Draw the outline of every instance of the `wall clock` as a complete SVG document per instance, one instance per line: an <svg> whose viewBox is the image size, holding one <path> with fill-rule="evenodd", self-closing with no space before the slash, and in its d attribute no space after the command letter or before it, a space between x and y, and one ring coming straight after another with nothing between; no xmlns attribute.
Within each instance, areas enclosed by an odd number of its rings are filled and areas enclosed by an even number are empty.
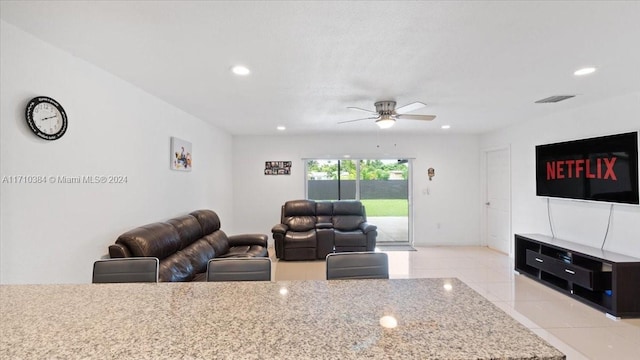
<svg viewBox="0 0 640 360"><path fill-rule="evenodd" d="M62 106L55 100L49 97L39 96L30 100L26 108L26 121L32 131L39 137L46 140L56 140L62 137L66 132L68 123L66 114Z"/></svg>

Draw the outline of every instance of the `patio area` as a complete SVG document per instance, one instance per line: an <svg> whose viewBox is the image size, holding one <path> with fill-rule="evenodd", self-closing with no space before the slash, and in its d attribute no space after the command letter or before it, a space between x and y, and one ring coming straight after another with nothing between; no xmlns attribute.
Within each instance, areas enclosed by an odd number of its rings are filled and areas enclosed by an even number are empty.
<svg viewBox="0 0 640 360"><path fill-rule="evenodd" d="M369 216L366 221L371 224L376 225L378 229L377 244L396 243L408 243L409 239L408 234L408 217L404 216L389 216L379 217Z"/></svg>

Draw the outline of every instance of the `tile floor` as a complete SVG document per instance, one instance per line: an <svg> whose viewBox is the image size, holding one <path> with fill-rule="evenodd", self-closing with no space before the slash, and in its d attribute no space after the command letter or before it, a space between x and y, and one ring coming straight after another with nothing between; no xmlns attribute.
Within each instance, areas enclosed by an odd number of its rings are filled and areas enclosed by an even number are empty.
<svg viewBox="0 0 640 360"><path fill-rule="evenodd" d="M640 360L640 319L626 319L615 321L608 318L603 313L523 276L515 274L513 270L513 260L506 255L484 247L417 247L417 251L399 251L389 252L390 278L403 278L456 277L464 282L497 306L564 353L569 360L588 359L625 360ZM273 254L273 280L282 280L325 279L325 261L279 262Z"/></svg>

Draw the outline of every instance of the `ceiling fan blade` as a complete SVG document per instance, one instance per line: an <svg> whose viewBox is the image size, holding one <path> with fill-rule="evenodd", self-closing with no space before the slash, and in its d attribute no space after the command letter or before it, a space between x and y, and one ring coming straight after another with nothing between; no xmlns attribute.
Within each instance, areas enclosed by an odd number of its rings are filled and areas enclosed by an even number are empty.
<svg viewBox="0 0 640 360"><path fill-rule="evenodd" d="M365 120L371 120L379 118L377 117L370 117L366 118L363 118L351 120L343 121L337 123L339 124L348 123L353 122Z"/></svg>
<svg viewBox="0 0 640 360"><path fill-rule="evenodd" d="M417 115L403 114L400 114L396 115L396 118L401 119L411 120L415 120L430 121L435 119L437 117L434 115Z"/></svg>
<svg viewBox="0 0 640 360"><path fill-rule="evenodd" d="M377 114L377 112L370 110L368 110L356 107L346 107L349 109L364 112L372 114Z"/></svg>
<svg viewBox="0 0 640 360"><path fill-rule="evenodd" d="M425 104L421 102L414 102L409 104L408 104L401 107L395 110L397 114L402 114L417 110L427 106Z"/></svg>

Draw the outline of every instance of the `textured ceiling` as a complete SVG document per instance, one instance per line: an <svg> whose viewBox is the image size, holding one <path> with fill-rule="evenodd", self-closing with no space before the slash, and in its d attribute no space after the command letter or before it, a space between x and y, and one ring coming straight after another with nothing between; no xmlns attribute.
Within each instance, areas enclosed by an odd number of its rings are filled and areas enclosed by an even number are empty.
<svg viewBox="0 0 640 360"><path fill-rule="evenodd" d="M389 132L441 133L440 125L451 124L450 133L481 133L640 89L640 2L588 1L509 2L367 1L331 2L113 1L1 1L1 19L102 68L201 119L235 134L275 134L277 125L286 125L288 134L379 131L372 120L339 125L339 121L360 118L363 114L345 108L351 106L372 109L376 100L396 100L399 106L418 100L429 105L413 113L437 114L434 122L400 121ZM537 99L563 94L579 94L575 98L556 104L533 104ZM235 64L244 64L253 71L249 77L237 77L228 70ZM597 73L579 78L572 75L576 69L589 65L598 67Z"/></svg>

